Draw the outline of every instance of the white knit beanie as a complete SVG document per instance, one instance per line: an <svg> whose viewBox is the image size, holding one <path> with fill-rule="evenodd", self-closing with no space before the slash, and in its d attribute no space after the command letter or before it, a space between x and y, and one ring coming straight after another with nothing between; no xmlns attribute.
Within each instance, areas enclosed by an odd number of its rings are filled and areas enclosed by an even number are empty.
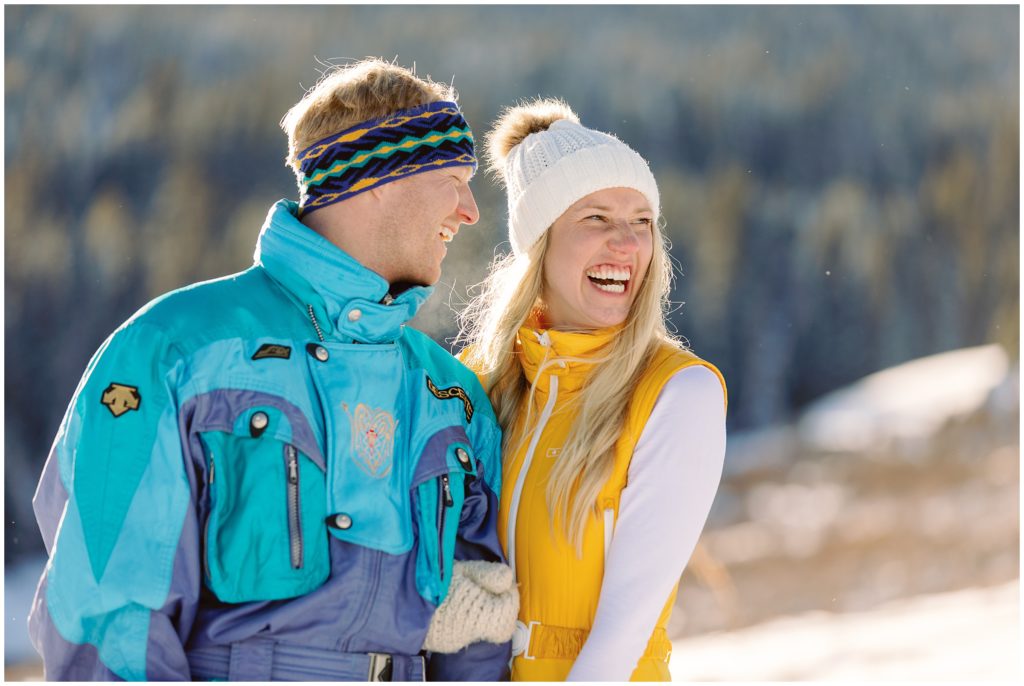
<svg viewBox="0 0 1024 686"><path fill-rule="evenodd" d="M615 136L587 128L569 119L561 119L552 123L546 130L530 134L510 150L505 161L504 174L507 189L510 239L515 254L524 254L567 209L580 199L596 191L608 188L623 187L639 191L649 202L657 220L660 209L660 199L657 185L645 159Z"/></svg>

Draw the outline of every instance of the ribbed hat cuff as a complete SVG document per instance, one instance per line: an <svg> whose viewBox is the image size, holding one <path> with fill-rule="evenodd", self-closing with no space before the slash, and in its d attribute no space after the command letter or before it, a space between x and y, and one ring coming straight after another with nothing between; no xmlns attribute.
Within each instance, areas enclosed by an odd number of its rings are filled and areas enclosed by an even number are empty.
<svg viewBox="0 0 1024 686"><path fill-rule="evenodd" d="M631 188L643 194L650 204L656 220L660 212L660 198L656 182L645 160L625 144L616 143L583 149L561 158L532 181L513 203L510 193L509 220L510 241L515 254L525 254L552 224L572 205L587 195L602 189L620 187Z"/></svg>

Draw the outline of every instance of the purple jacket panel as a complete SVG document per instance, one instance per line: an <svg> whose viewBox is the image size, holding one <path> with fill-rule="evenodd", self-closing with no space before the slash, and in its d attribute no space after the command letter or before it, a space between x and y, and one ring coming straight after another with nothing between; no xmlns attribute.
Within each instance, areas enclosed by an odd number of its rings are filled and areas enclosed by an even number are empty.
<svg viewBox="0 0 1024 686"><path fill-rule="evenodd" d="M28 623L29 635L36 650L48 658L44 670L44 680L55 680L54 674L60 675L57 679L63 681L123 681L119 677L109 670L100 659L96 647L90 644L76 644L66 641L56 629L46 608L46 577L43 576L37 589Z"/></svg>

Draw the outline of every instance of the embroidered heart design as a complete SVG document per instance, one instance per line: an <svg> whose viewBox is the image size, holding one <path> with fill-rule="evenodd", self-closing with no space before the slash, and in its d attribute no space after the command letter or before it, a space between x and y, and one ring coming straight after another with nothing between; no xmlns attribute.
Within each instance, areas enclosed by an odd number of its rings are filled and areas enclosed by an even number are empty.
<svg viewBox="0 0 1024 686"><path fill-rule="evenodd" d="M356 407L354 413L349 413L346 405L345 409L350 418L352 433L353 459L370 477L379 479L387 476L390 472L393 460L394 439L397 422L391 413L382 409L373 409L360 402Z"/></svg>

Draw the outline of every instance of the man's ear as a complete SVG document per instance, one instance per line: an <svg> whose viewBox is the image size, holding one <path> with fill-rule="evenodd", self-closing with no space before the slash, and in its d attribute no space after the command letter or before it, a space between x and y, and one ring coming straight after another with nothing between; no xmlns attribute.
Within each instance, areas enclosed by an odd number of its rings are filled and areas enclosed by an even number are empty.
<svg viewBox="0 0 1024 686"><path fill-rule="evenodd" d="M393 184L383 184L370 189L365 195L371 195L375 202L379 202L383 200L388 196L389 192L388 186Z"/></svg>
<svg viewBox="0 0 1024 686"><path fill-rule="evenodd" d="M373 216L380 212L381 208L390 201L390 195L386 187L389 183L384 185L375 187L349 198L345 202L351 209L355 213L362 216Z"/></svg>

